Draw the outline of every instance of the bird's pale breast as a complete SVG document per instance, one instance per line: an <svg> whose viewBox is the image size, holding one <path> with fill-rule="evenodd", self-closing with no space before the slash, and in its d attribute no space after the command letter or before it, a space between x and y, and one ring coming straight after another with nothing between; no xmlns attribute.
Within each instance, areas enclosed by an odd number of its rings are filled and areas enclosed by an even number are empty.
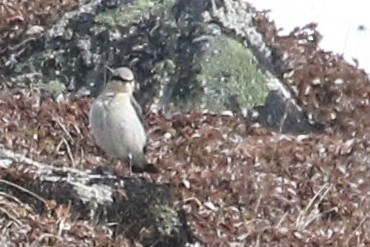
<svg viewBox="0 0 370 247"><path fill-rule="evenodd" d="M128 154L142 153L144 147L146 142L146 138L145 131L139 118L135 110L131 104L130 99L128 95L119 95L112 97L105 97L102 95L91 105L90 118L90 124L92 133L97 143L109 156L119 158L127 158Z"/></svg>

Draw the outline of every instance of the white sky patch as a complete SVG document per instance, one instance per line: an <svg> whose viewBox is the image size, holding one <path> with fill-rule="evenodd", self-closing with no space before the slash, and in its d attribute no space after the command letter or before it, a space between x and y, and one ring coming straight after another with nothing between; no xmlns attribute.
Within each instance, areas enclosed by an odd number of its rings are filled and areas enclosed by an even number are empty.
<svg viewBox="0 0 370 247"><path fill-rule="evenodd" d="M277 28L284 28L280 34L287 34L296 27L302 27L312 22L318 23L318 31L324 36L319 46L326 51L332 51L337 54L343 54L347 61L353 64L353 57L359 61L359 67L365 69L368 74L370 73L370 1L362 0L353 0L349 1L341 0L248 0L257 10L263 10L270 9L269 18L275 21ZM364 30L358 28L363 26Z"/></svg>

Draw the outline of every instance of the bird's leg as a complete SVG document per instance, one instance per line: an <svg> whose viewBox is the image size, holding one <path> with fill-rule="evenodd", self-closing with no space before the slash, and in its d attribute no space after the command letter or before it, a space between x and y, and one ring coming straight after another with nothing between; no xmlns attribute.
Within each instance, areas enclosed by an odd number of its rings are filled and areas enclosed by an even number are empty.
<svg viewBox="0 0 370 247"><path fill-rule="evenodd" d="M130 152L128 155L129 172L129 175L132 176L132 155Z"/></svg>

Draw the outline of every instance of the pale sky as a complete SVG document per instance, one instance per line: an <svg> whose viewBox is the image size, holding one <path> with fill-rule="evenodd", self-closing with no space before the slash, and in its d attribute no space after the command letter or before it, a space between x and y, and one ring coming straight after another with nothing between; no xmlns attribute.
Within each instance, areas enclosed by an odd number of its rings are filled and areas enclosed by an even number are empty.
<svg viewBox="0 0 370 247"><path fill-rule="evenodd" d="M272 10L269 14L270 18L275 21L277 28L284 28L283 34L288 33L296 27L302 27L312 22L318 23L318 30L324 36L319 46L327 51L333 51L334 53L343 54L348 62L353 63L352 58L358 59L360 68L364 68L369 75L370 71L370 1L362 0L297 0L248 0L253 6L259 10L268 9ZM358 30L361 25L366 29Z"/></svg>

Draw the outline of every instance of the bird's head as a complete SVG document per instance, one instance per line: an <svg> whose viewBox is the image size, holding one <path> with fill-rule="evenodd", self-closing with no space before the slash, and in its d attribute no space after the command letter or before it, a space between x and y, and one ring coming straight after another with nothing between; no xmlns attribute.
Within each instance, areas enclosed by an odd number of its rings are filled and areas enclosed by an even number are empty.
<svg viewBox="0 0 370 247"><path fill-rule="evenodd" d="M112 75L106 86L106 91L117 93L126 93L132 95L135 85L135 80L133 72L128 68L126 67L121 67L114 70L112 70Z"/></svg>

